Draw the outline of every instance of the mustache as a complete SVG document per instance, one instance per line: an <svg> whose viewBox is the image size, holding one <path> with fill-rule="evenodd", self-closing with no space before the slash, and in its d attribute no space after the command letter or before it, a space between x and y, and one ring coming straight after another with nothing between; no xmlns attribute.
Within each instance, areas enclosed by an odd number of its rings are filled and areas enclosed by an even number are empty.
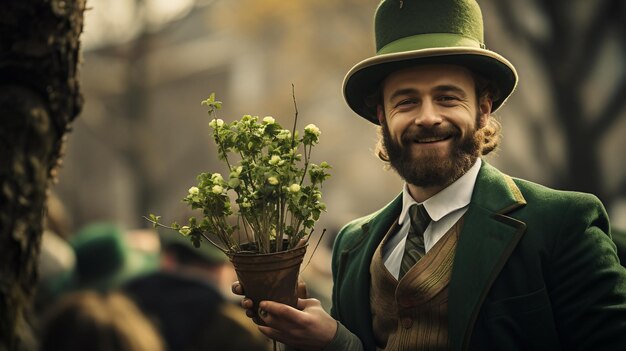
<svg viewBox="0 0 626 351"><path fill-rule="evenodd" d="M451 137L453 138L460 137L461 133L460 129L453 125L439 125L428 128L420 127L422 126L412 125L403 132L401 139L402 143L412 143L418 139L433 138L444 138Z"/></svg>

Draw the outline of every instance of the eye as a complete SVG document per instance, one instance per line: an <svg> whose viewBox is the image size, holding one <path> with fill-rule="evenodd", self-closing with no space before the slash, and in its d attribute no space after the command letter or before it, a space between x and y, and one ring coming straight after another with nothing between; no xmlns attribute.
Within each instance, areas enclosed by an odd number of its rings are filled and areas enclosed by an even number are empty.
<svg viewBox="0 0 626 351"><path fill-rule="evenodd" d="M458 100L458 98L454 96L448 95L444 95L437 98L441 101L451 101Z"/></svg>
<svg viewBox="0 0 626 351"><path fill-rule="evenodd" d="M417 103L416 99L410 98L408 99L404 99L400 101L396 104L396 107L407 106L412 105Z"/></svg>
<svg viewBox="0 0 626 351"><path fill-rule="evenodd" d="M436 100L441 103L447 106L449 106L456 105L460 100L461 99L456 96L452 95L441 95L443 96L438 96Z"/></svg>

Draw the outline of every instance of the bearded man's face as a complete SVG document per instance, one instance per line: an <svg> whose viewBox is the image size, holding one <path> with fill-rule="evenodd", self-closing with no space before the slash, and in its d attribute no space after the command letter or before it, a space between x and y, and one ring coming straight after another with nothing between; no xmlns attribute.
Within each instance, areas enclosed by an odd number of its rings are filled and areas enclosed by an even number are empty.
<svg viewBox="0 0 626 351"><path fill-rule="evenodd" d="M411 126L403 135L399 144L391 136L387 124L383 122L382 127L383 144L387 152L390 164L405 181L411 184L422 187L447 186L462 176L475 162L479 155L481 142L480 133L476 130L472 133L462 137L457 129L451 127L447 130L435 128L429 129L419 129L415 126ZM451 136L451 146L449 154L442 157L438 152L431 150L425 150L415 155L411 149L411 145L417 140L422 140L428 138L440 138L444 136Z"/></svg>
<svg viewBox="0 0 626 351"><path fill-rule="evenodd" d="M421 65L394 72L386 78L383 84L383 107L379 108L379 120L382 128L383 144L387 151L391 166L409 183L420 187L447 186L465 173L474 163L480 154L482 140L479 128L481 117L475 91L474 79L470 71L463 67L451 65Z"/></svg>

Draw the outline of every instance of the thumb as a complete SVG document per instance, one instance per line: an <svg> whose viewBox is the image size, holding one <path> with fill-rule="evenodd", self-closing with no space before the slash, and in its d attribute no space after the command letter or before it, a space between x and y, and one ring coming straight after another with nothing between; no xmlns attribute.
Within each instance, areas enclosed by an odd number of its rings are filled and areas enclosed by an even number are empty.
<svg viewBox="0 0 626 351"><path fill-rule="evenodd" d="M318 300L314 298L303 299L299 298L297 303L297 307L299 310L303 310L307 308L314 307L321 307L321 302Z"/></svg>

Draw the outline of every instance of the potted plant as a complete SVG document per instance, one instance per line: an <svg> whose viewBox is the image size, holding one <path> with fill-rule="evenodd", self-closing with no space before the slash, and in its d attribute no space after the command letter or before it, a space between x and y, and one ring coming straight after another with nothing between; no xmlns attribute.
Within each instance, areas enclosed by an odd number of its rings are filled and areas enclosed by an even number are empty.
<svg viewBox="0 0 626 351"><path fill-rule="evenodd" d="M315 164L311 162L312 148L319 142L320 130L313 124L306 125L302 133L296 130L298 114L294 96L295 115L293 130L284 129L274 118L244 115L241 119L228 123L217 117L217 110L221 109L222 103L215 100L215 93L201 103L207 106L211 120L209 124L217 149L219 159L225 163L227 173L201 173L197 178L199 184L190 188L183 201L200 214L199 218L191 217L185 226L173 223L169 226L162 224L159 217L151 214L149 220L156 226L172 229L189 238L197 248L204 240L220 249L229 257L248 296L256 303L265 300L273 300L295 306L297 299L295 292L298 273L315 224L326 207L322 200L321 186L329 176L330 166L325 162Z"/></svg>

